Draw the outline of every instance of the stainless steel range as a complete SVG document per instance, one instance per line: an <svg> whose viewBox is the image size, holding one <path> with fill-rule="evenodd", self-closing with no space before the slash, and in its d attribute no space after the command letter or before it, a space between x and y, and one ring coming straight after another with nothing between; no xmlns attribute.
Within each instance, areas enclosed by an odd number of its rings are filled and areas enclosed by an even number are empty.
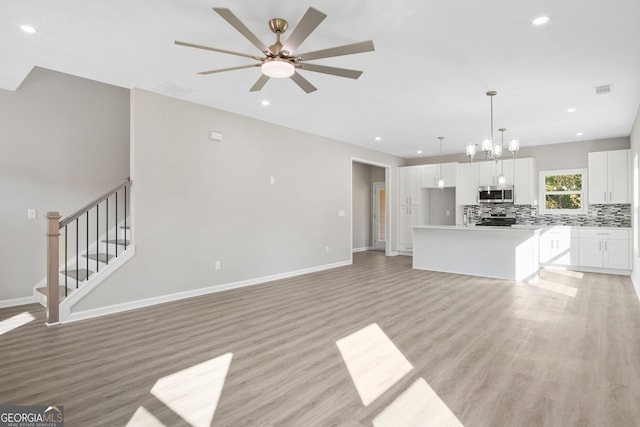
<svg viewBox="0 0 640 427"><path fill-rule="evenodd" d="M501 213L499 214L493 214L486 216L482 216L480 220L476 225L479 226L510 226L516 223L516 215L513 213Z"/></svg>

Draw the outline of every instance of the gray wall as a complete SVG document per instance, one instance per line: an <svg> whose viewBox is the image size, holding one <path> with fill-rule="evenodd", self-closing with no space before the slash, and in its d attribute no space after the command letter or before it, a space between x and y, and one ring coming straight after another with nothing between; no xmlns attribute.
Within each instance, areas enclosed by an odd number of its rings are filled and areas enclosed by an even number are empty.
<svg viewBox="0 0 640 427"><path fill-rule="evenodd" d="M536 166L538 170L586 168L588 164L588 152L628 149L630 146L630 137L615 138L596 140L591 140L549 145L540 145L528 147L524 147L517 153L517 157L532 157L536 159ZM440 162L440 156L409 159L406 165L435 164ZM443 156L443 162L469 162L468 157L465 156L461 147L461 153L453 155ZM484 161L484 153L478 153L473 161Z"/></svg>
<svg viewBox="0 0 640 427"><path fill-rule="evenodd" d="M455 188L445 188L443 189L434 189L424 190L428 199L428 211L429 213L428 224L437 225L455 225L456 219ZM449 216L445 215L449 210Z"/></svg>
<svg viewBox="0 0 640 427"><path fill-rule="evenodd" d="M59 211L64 217L115 186L129 175L129 90L40 68L34 68L16 92L0 90L0 115L2 123L0 135L0 193L2 197L0 204L0 270L1 274L0 301L32 296L32 287L45 277L45 224L44 215L46 211ZM37 208L37 220L27 220L27 208Z"/></svg>
<svg viewBox="0 0 640 427"><path fill-rule="evenodd" d="M371 248L373 245L373 226L372 222L373 196L373 182L385 182L385 172L384 168L357 162L353 162L352 188L353 202L352 206L353 210L353 231L352 245L353 249Z"/></svg>
<svg viewBox="0 0 640 427"><path fill-rule="evenodd" d="M632 258L633 262L632 279L636 290L636 294L640 299L640 253L639 249L640 241L640 185L639 177L640 157L640 107L639 107L634 124L632 128L630 137L631 145L633 187L632 221L634 233L633 238L633 254Z"/></svg>
<svg viewBox="0 0 640 427"><path fill-rule="evenodd" d="M392 180L398 175L394 168L405 160L385 154L191 103L139 90L132 90L132 204L136 255L72 310L79 311L142 299L351 261L351 178L353 158L393 166ZM208 132L215 129L224 134L222 143L208 140ZM214 270L215 260L220 260L222 269ZM347 214L343 217L337 216L340 209ZM270 184L270 176L275 177L275 184Z"/></svg>

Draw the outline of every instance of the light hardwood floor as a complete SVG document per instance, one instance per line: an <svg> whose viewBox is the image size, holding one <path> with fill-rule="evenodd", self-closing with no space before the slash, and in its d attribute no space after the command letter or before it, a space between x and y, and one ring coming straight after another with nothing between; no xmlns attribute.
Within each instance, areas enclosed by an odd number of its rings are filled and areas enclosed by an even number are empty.
<svg viewBox="0 0 640 427"><path fill-rule="evenodd" d="M427 408L445 408L464 426L640 426L640 305L628 277L582 273L545 271L538 285L410 269L411 257L388 257L376 252L354 253L354 265L242 289L234 290L62 326L45 327L43 309L35 305L0 309L0 322L28 310L37 319L0 336L0 405L64 404L66 426L123 426L145 414L167 426L189 426L179 408L189 397L199 400L188 377L168 389L177 403L173 408L154 390L197 365L201 376L207 360L224 361L229 371L217 370L210 375L224 381L211 426L365 426L378 425L406 405L407 390L427 390L438 403ZM348 368L341 352L364 332L382 342L378 347L361 350L383 353L385 373L376 371L375 362L357 372L357 348ZM365 407L356 386L367 382L351 375L380 376L379 391ZM402 372L387 376L392 357L404 359ZM393 403L395 411L379 416ZM216 396L203 398L215 406Z"/></svg>

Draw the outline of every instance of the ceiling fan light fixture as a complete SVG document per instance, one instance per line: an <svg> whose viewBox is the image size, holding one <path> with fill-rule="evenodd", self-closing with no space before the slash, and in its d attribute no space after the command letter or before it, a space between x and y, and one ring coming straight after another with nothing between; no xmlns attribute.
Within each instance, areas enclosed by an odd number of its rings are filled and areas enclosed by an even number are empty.
<svg viewBox="0 0 640 427"><path fill-rule="evenodd" d="M262 63L261 68L262 73L267 76L273 78L287 78L292 76L295 72L295 67L290 61L279 58L269 58Z"/></svg>

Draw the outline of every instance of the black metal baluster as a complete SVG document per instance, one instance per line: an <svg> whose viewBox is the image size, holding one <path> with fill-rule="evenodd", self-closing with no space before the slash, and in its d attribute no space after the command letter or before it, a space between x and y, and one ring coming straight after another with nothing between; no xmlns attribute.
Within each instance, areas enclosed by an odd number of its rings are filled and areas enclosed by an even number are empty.
<svg viewBox="0 0 640 427"><path fill-rule="evenodd" d="M119 256L118 255L118 246L117 242L118 238L118 193L116 190L115 197L115 236L116 242L115 257Z"/></svg>
<svg viewBox="0 0 640 427"><path fill-rule="evenodd" d="M76 223L76 287L78 290L79 284L79 220L77 217L75 221Z"/></svg>
<svg viewBox="0 0 640 427"><path fill-rule="evenodd" d="M124 245L125 251L127 248L127 242L128 234L127 223L127 185L125 185L124 190L124 217L125 215L124 222L124 241L125 239Z"/></svg>
<svg viewBox="0 0 640 427"><path fill-rule="evenodd" d="M98 257L97 255L96 264L96 272L100 271L99 270L99 265L98 261L99 255L99 204L100 203L96 204L96 250Z"/></svg>
<svg viewBox="0 0 640 427"><path fill-rule="evenodd" d="M89 210L87 210L86 215L86 250L85 254L86 260L87 277L88 279L89 271L89 253L88 249L89 241Z"/></svg>
<svg viewBox="0 0 640 427"><path fill-rule="evenodd" d="M69 226L65 225L65 249L64 253L65 253L64 259L65 269L65 297L67 296L67 292L68 272L68 253L67 255L68 249L67 251L68 245L68 227Z"/></svg>
<svg viewBox="0 0 640 427"><path fill-rule="evenodd" d="M109 261L109 246L108 238L109 240L108 229L108 220L109 200L107 196L106 201L106 216L105 214L106 220L106 226L105 230L106 242L106 256L107 264Z"/></svg>

